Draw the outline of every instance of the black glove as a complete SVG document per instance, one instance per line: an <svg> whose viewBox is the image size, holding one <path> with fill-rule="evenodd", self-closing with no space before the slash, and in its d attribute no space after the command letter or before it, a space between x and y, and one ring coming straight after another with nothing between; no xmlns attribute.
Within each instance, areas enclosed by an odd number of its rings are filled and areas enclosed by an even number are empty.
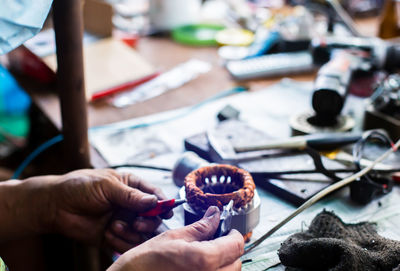
<svg viewBox="0 0 400 271"><path fill-rule="evenodd" d="M290 268L286 270L316 270L321 271L325 270L334 271L391 271L396 267L400 269L400 242L384 238L377 234L375 224L366 222L355 224L346 224L338 217L334 214L325 210L314 218L308 230L301 233L296 233L283 242L278 252L282 264Z"/></svg>

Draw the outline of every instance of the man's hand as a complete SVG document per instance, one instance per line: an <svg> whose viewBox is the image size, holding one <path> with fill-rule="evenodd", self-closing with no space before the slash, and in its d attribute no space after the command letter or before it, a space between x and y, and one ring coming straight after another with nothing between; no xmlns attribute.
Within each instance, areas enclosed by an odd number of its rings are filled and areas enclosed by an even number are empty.
<svg viewBox="0 0 400 271"><path fill-rule="evenodd" d="M137 213L146 211L154 207L159 199L165 198L160 190L144 182L135 176L127 174L120 174L113 170L107 169L100 170L80 170L59 176L53 175L32 177L23 181L13 180L0 183L0 243L25 236L44 233L55 232L92 244L108 243L116 251L123 252L145 241L144 235L154 232L161 222L161 218L168 218L172 216L172 211L160 217L150 218L137 217Z"/></svg>
<svg viewBox="0 0 400 271"><path fill-rule="evenodd" d="M54 230L72 238L97 244L104 240L115 250L123 252L145 241L144 234L153 233L161 222L161 218L157 217L151 218L136 217L137 213L146 211L154 207L159 199L166 199L160 190L129 174L122 175L113 170L104 169L102 170L79 170L61 176L51 191L51 201L52 207L50 213L52 217L51 225ZM164 219L172 216L172 212L163 215Z"/></svg>
<svg viewBox="0 0 400 271"><path fill-rule="evenodd" d="M176 230L170 230L159 235L130 250L121 256L107 271L123 271L134 270L138 271L157 270L171 271L180 270L199 271L203 270L207 271L222 270L241 270L241 262L239 258L243 253L244 249L244 241L242 235L234 229L226 236L211 240L219 224L220 216L218 207L210 207L207 211L203 218L199 221L183 228Z"/></svg>

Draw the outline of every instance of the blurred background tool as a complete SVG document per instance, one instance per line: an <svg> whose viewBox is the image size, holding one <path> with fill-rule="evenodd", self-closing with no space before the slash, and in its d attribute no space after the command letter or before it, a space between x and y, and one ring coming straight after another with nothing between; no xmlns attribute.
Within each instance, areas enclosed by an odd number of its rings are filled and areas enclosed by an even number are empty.
<svg viewBox="0 0 400 271"><path fill-rule="evenodd" d="M270 54L243 60L230 61L225 65L228 71L236 80L247 80L256 78L271 77L282 75L305 73L315 70L315 66L311 54L307 51L303 51L299 52Z"/></svg>
<svg viewBox="0 0 400 271"><path fill-rule="evenodd" d="M361 36L361 35L357 29L356 29L354 21L352 19L337 0L326 0L326 1L332 9L334 13L340 20L349 30L353 36Z"/></svg>
<svg viewBox="0 0 400 271"><path fill-rule="evenodd" d="M350 144L354 143L361 139L361 134L351 133L327 133L323 134L317 134L305 136L295 136L285 140L271 140L267 141L263 144L256 144L240 145L234 146L235 152L244 152L260 150L275 149L303 149L307 147L312 148L316 150L330 150L334 149Z"/></svg>
<svg viewBox="0 0 400 271"><path fill-rule="evenodd" d="M362 76L367 76L372 77L374 72L382 70L387 71L397 70L400 66L400 48L398 44L389 43L377 38L343 37L328 37L321 39L313 39L312 43L313 59L316 64L322 65L314 82L314 91L312 97L312 105L314 113L307 112L292 116L291 125L293 135L329 132L345 132L353 129L355 122L350 115L340 115L351 85L355 80Z"/></svg>
<svg viewBox="0 0 400 271"><path fill-rule="evenodd" d="M374 92L370 98L366 108L364 122L364 129L378 129L378 128L386 130L393 139L400 138L400 74L391 74L380 83L376 87Z"/></svg>

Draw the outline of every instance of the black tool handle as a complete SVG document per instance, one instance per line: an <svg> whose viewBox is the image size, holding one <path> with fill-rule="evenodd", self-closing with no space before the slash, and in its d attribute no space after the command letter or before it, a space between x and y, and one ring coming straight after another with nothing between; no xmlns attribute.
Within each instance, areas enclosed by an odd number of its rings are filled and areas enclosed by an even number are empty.
<svg viewBox="0 0 400 271"><path fill-rule="evenodd" d="M310 139L307 139L307 146L308 146L316 150L329 150L336 149L343 146L354 143L361 139L361 134L353 133L346 133L342 134L338 133L334 133L332 134L328 134L321 136L316 136L314 139L311 135Z"/></svg>

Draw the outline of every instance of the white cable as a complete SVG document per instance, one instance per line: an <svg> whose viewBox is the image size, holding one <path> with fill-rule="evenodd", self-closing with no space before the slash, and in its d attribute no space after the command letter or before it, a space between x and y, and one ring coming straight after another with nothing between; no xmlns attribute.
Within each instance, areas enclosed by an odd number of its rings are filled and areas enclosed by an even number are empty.
<svg viewBox="0 0 400 271"><path fill-rule="evenodd" d="M370 171L376 165L381 162L400 147L400 139L391 148L379 157L368 166L356 173L346 178L327 187L316 194L311 198L304 203L299 207L292 213L280 222L265 234L247 247L244 253L245 255L252 250L260 244L288 222L300 213L305 210L324 197L329 194L345 186L358 179Z"/></svg>

